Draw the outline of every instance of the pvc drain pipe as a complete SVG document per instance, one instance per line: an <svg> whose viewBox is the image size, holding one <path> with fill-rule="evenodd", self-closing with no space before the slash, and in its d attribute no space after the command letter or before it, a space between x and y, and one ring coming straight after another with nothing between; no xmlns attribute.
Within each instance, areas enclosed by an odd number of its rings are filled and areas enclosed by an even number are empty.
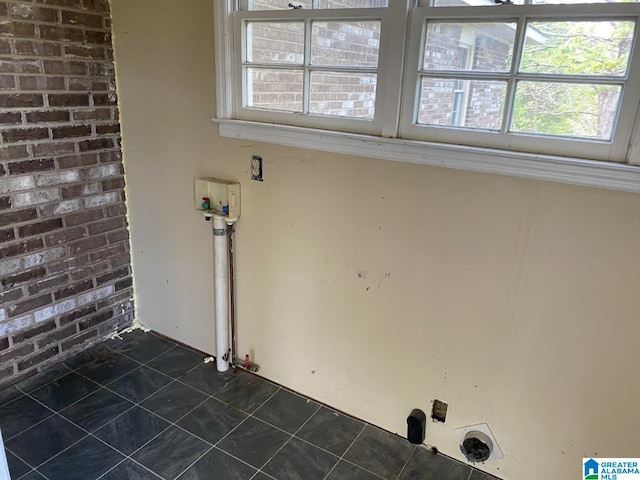
<svg viewBox="0 0 640 480"><path fill-rule="evenodd" d="M219 215L213 215L214 253L214 290L215 312L216 356L216 366L218 372L224 372L228 370L230 365L231 356L229 336L229 325L230 321L229 314L230 295L229 240L230 229L227 224L227 218Z"/></svg>

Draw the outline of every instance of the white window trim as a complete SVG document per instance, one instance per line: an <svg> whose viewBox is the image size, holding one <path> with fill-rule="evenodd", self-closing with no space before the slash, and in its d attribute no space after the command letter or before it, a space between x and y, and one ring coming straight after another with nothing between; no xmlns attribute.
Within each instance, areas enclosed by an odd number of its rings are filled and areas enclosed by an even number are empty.
<svg viewBox="0 0 640 480"><path fill-rule="evenodd" d="M211 120L219 126L219 136L322 151L484 173L496 174L568 184L640 193L640 111L636 117L629 155L629 164L622 164L557 156L531 154L486 148L389 138L283 125L236 120L234 100L240 80L232 72L234 45L231 20L234 0L214 0L216 91L216 117Z"/></svg>

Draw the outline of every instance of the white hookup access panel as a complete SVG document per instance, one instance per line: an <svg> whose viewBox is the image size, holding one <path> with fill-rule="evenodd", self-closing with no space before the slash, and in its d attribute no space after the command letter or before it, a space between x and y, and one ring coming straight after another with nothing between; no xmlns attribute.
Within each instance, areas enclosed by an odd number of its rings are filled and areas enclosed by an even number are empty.
<svg viewBox="0 0 640 480"><path fill-rule="evenodd" d="M240 183L232 181L223 180L212 177L205 177L195 179L195 208L202 211L204 215L210 217L214 215L225 217L228 222L233 222L237 221L240 215Z"/></svg>

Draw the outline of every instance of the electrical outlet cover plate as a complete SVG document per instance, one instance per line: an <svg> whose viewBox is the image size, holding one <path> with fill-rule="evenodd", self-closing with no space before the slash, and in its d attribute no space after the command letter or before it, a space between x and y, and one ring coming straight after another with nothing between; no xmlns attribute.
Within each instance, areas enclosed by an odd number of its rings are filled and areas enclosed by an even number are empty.
<svg viewBox="0 0 640 480"><path fill-rule="evenodd" d="M458 439L459 445L462 445L465 437L467 433L473 431L477 431L482 433L489 437L493 445L492 453L487 460L496 460L504 458L504 455L488 425L485 423L479 424L455 429L455 433Z"/></svg>

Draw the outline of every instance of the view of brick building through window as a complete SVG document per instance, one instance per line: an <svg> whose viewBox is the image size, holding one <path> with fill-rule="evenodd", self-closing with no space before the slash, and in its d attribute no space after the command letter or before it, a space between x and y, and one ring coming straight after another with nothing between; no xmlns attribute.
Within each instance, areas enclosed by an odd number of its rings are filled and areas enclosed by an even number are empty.
<svg viewBox="0 0 640 480"><path fill-rule="evenodd" d="M419 125L597 139L607 141L612 139L634 35L634 22L622 20L528 20L522 46L516 34L519 27L516 20L479 20L472 18L438 20L427 17L417 86L414 122ZM380 52L381 20L269 20L253 19L246 22L244 74L244 106L249 108L373 121L376 107ZM252 0L245 5L251 11L383 8L389 6L386 0L352 0L285 2L281 0ZM435 0L432 5L462 7L477 3L460 0ZM521 52L520 58L514 58L514 52Z"/></svg>
<svg viewBox="0 0 640 480"><path fill-rule="evenodd" d="M115 82L109 4L108 0L39 0L30 2L0 1L0 372L0 386L14 382L79 351L103 338L117 328L131 323L133 317L132 284L120 139L120 131Z"/></svg>
<svg viewBox="0 0 640 480"><path fill-rule="evenodd" d="M380 40L380 21L311 21L311 29L308 64L311 68L305 73L305 22L265 22L260 21L247 23L247 60L246 65L247 107L366 119L374 119ZM363 0L337 1L319 1L316 8L377 8L387 6L388 0ZM256 0L250 3L251 10L263 10L289 8L289 2ZM292 2L296 7L313 8L312 2ZM304 94L308 95L308 106L305 107ZM305 75L310 76L305 83Z"/></svg>

